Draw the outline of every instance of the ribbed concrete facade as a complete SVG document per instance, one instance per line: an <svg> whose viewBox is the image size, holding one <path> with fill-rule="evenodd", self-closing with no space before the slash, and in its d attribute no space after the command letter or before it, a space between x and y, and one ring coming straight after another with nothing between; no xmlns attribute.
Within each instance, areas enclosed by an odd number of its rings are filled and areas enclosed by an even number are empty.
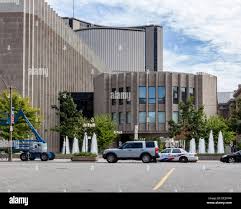
<svg viewBox="0 0 241 209"><path fill-rule="evenodd" d="M50 130L58 123L58 118L50 106L58 104L57 98L60 91L79 92L93 92L93 84L92 79L94 74L105 71L105 67L102 63L89 48L81 40L77 34L73 32L55 12L42 0L10 0L0 2L0 74L7 84L17 87L24 97L31 97L32 106L40 108L43 121L40 133L48 141L48 149L54 151L59 151L59 135ZM5 86L0 82L0 88L4 90Z"/></svg>
<svg viewBox="0 0 241 209"><path fill-rule="evenodd" d="M145 71L145 32L142 30L110 28L92 28L90 29L83 29L76 32L80 37L82 41L86 43L104 63L108 68L108 72L116 71L117 72L122 72L127 71L131 72L140 71Z"/></svg>
<svg viewBox="0 0 241 209"><path fill-rule="evenodd" d="M217 114L217 77L207 74L200 73L196 75L191 74L168 72L155 72L145 73L139 72L137 73L127 73L105 74L101 74L95 77L94 81L95 91L95 99L94 103L95 114L107 112L116 116L117 123L119 124L119 130L126 134L133 134L135 125L139 125L139 133L142 134L160 135L161 134L165 135L168 130L168 123L178 112L178 103L184 99L186 99L190 96L194 96L195 100L195 106L198 107L204 105L205 113L209 116ZM119 92L130 92L130 101L125 100L120 103L117 99L113 104L113 98L110 97L114 91ZM146 90L142 99L140 89L146 89ZM152 117L154 117L153 121L150 121L148 114ZM139 117L144 115L142 122ZM152 96L148 94L153 94Z"/></svg>
<svg viewBox="0 0 241 209"><path fill-rule="evenodd" d="M80 38L98 55L108 68L108 72L134 72L155 71L163 71L163 27L156 25L139 26L127 27L112 27L104 26L93 24L86 22L73 18L63 17L65 23L71 27L75 31L79 34Z"/></svg>

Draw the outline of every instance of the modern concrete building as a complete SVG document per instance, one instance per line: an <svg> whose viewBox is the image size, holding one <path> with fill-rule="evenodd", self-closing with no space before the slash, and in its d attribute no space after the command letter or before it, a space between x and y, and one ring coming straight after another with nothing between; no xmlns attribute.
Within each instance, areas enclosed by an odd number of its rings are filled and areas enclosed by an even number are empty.
<svg viewBox="0 0 241 209"><path fill-rule="evenodd" d="M100 72L104 72L105 68L101 61L93 52L79 37L74 31L64 23L63 19L58 16L48 5L44 0L5 0L0 2L0 76L5 80L7 84L15 86L21 93L25 97L30 97L32 106L40 108L40 112L44 120L40 132L43 137L47 139L49 150L55 151L59 151L60 143L58 134L49 130L57 124L59 120L51 106L58 104L58 93L62 91L77 92L93 92L93 74ZM2 90L6 88L1 80L0 83L0 89Z"/></svg>
<svg viewBox="0 0 241 209"><path fill-rule="evenodd" d="M223 117L226 118L228 118L230 116L231 108L231 104L233 104L234 100L233 96L234 92L219 92L217 93L218 97L218 114Z"/></svg>
<svg viewBox="0 0 241 209"><path fill-rule="evenodd" d="M104 113L108 113L112 114L112 118L117 122L119 129L123 133L126 140L129 136L133 138L134 136L135 125L138 125L138 131L140 135L144 137L157 136L166 136L168 129L168 121L172 119L176 121L178 118L178 105L180 101L186 101L189 96L195 97L195 105L197 108L203 105L205 113L209 116L217 114L217 78L211 75L202 73L196 74L177 73L171 72L128 72L130 73L101 74L95 77L94 82L94 90L95 94L94 103L95 114Z"/></svg>
<svg viewBox="0 0 241 209"><path fill-rule="evenodd" d="M132 27L112 27L96 25L72 18L65 17L64 20L80 37L82 41L84 41L101 59L107 67L106 72L138 72L147 70L152 71L163 71L163 27L156 25L152 25Z"/></svg>

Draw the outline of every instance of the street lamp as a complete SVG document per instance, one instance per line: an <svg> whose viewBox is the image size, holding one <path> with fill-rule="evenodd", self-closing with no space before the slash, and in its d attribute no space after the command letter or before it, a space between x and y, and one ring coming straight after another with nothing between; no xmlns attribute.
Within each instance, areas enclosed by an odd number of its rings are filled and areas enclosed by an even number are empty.
<svg viewBox="0 0 241 209"><path fill-rule="evenodd" d="M8 155L8 161L12 161L12 133L13 131L14 117L12 103L12 91L13 87L11 86L12 85L8 86L5 81L2 77L0 77L7 89L9 89L9 93L10 93L9 97L10 101L10 122L9 126L10 124L9 131L10 129L9 136L9 140Z"/></svg>

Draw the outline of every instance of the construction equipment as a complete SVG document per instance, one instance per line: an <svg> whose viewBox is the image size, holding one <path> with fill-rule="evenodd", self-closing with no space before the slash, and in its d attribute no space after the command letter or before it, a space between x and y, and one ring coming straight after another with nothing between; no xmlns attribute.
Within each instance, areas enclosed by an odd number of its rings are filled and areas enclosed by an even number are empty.
<svg viewBox="0 0 241 209"><path fill-rule="evenodd" d="M20 117L22 117L25 121L35 136L36 140L28 140L30 139L22 140L13 140L12 146L14 152L22 152L20 155L20 159L23 161L34 160L39 157L42 161L52 160L55 158L55 154L52 152L48 152L47 149L47 144L45 140L41 137L37 131L33 126L22 110L21 108L14 118L14 123L17 123ZM3 125L9 125L11 120L12 119L8 118L4 120L0 118L0 124Z"/></svg>

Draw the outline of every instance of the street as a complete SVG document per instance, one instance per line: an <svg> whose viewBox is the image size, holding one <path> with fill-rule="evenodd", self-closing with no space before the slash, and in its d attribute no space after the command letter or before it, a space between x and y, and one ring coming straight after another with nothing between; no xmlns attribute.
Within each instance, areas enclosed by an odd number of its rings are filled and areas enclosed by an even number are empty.
<svg viewBox="0 0 241 209"><path fill-rule="evenodd" d="M45 162L38 161L28 162L22 162L16 159L13 163L5 162L0 162L0 192L241 192L241 185L240 170L241 164L228 164L217 161L200 161L196 163L181 163L163 162L144 164L139 161L120 161L115 164L109 164L101 158L97 163L86 163L72 162L69 160L57 160Z"/></svg>

